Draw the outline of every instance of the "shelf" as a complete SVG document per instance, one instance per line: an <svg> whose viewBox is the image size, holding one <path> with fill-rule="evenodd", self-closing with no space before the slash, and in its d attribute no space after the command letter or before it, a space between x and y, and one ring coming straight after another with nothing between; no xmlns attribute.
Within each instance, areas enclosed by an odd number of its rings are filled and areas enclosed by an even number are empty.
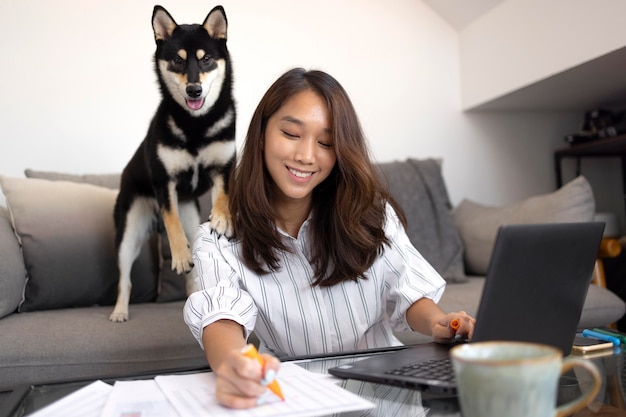
<svg viewBox="0 0 626 417"><path fill-rule="evenodd" d="M562 180L561 163L563 158L574 157L577 159L576 168L576 176L581 175L581 169L580 160L584 157L619 157L622 171L622 191L626 208L626 133L618 136L602 139L595 140L570 146L570 147L559 149L554 152L554 158L556 173L557 188L561 187L563 182Z"/></svg>
<svg viewBox="0 0 626 417"><path fill-rule="evenodd" d="M592 109L601 107L617 110L623 109L626 105L626 46L622 48L593 59L571 68L537 81L484 103L467 108L466 111L500 111L504 110L525 111L574 111L582 113Z"/></svg>
<svg viewBox="0 0 626 417"><path fill-rule="evenodd" d="M614 157L626 155L626 134L608 138L600 139L574 145L564 148L555 151L555 157L566 157L589 156L600 156L605 157L610 156Z"/></svg>

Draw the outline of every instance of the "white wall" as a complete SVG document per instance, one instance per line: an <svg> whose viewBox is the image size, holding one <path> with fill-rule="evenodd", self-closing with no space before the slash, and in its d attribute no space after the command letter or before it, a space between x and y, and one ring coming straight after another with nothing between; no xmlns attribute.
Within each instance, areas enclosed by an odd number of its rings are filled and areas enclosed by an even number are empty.
<svg viewBox="0 0 626 417"><path fill-rule="evenodd" d="M411 157L439 157L444 159L444 176L454 203L466 197L491 205L509 202L554 189L552 150L563 143L562 136L577 129L580 115L562 114L462 114L458 34L419 0L398 0L386 4L377 0L319 0L315 2L223 0L229 23L229 47L233 55L235 74L235 95L239 106L238 139L240 146L250 115L267 86L285 70L296 65L327 70L342 82L354 101L378 162ZM154 46L150 21L153 1L94 0L87 2L79 0L3 0L0 4L0 43L4 58L0 71L0 174L22 177L24 168L81 173L120 172L141 140L159 100L151 60ZM162 3L179 23L201 22L214 4L196 0L168 1Z"/></svg>
<svg viewBox="0 0 626 417"><path fill-rule="evenodd" d="M623 47L626 43L626 26L623 21L626 14L626 3L622 0L506 0L460 31L461 55L461 71L463 107L469 109Z"/></svg>

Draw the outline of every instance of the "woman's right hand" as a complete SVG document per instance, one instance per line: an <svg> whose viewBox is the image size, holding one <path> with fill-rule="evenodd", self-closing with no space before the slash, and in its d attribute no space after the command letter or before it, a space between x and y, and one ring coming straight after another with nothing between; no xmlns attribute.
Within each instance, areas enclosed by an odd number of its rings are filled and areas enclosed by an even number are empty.
<svg viewBox="0 0 626 417"><path fill-rule="evenodd" d="M225 353L217 369L212 370L216 373L216 397L219 403L230 408L241 409L254 407L262 403L262 395L268 390L267 386L274 378L278 372L281 362L273 356L266 354L260 354L266 364L262 366L257 360L249 358L243 355L241 349L233 349Z"/></svg>

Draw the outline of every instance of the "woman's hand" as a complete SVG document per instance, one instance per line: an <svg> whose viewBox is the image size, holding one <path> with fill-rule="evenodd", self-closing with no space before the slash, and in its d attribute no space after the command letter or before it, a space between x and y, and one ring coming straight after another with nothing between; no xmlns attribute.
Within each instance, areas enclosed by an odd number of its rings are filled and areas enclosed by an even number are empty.
<svg viewBox="0 0 626 417"><path fill-rule="evenodd" d="M459 339L471 339L473 335L475 324L475 319L462 311L444 314L434 325L432 331L432 335L434 340L439 343L450 343Z"/></svg>
<svg viewBox="0 0 626 417"><path fill-rule="evenodd" d="M252 359L244 355L244 350L246 343L242 326L231 320L219 320L210 324L204 328L202 338L204 348L208 362L216 376L216 398L219 403L227 407L240 409L253 407L260 404L261 395L265 393L268 385L274 378L280 366L280 361L273 356L266 354L260 355L263 360L264 366L256 359Z"/></svg>
<svg viewBox="0 0 626 417"><path fill-rule="evenodd" d="M463 339L471 339L474 331L475 319L467 314L463 311L449 313L445 313L441 308L430 299L426 298L422 298L409 307L406 314L407 321L413 330L427 335L431 335L436 342L441 343L452 343L457 337Z"/></svg>
<svg viewBox="0 0 626 417"><path fill-rule="evenodd" d="M256 360L244 356L239 348L230 351L224 355L220 364L214 371L216 375L216 397L219 403L227 407L238 409L249 408L262 404L262 399L261 395L265 393L268 385L274 378L279 370L280 364L279 359L267 354L260 354L265 362L264 367Z"/></svg>

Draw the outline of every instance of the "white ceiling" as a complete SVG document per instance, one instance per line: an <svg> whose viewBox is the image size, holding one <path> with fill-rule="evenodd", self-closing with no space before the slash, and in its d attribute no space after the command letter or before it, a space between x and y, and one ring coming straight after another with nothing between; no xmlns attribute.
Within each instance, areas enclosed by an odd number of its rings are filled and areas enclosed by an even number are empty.
<svg viewBox="0 0 626 417"><path fill-rule="evenodd" d="M422 0L453 27L458 31L462 29L470 23L499 4L506 0Z"/></svg>

